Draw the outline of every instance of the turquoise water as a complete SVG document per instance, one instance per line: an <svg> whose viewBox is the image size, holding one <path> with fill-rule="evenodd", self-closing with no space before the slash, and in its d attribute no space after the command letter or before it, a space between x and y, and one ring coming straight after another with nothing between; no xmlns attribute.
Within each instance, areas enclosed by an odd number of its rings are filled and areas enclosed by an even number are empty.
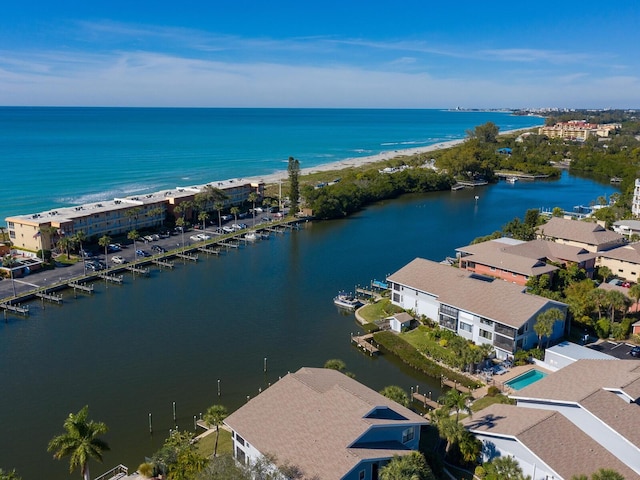
<svg viewBox="0 0 640 480"><path fill-rule="evenodd" d="M547 376L547 374L538 370L533 369L510 380L504 383L515 390L520 390L538 381Z"/></svg>
<svg viewBox="0 0 640 480"><path fill-rule="evenodd" d="M207 109L153 108L78 108L0 107L0 156L3 166L3 187L0 191L0 221L9 216L43 211L55 207L66 206L218 180L271 174L286 169L288 156L299 158L302 169L349 158L367 156L386 151L424 146L465 137L465 132L488 121L494 122L503 131L543 124L542 118L517 116L494 112L460 112L433 110L330 109Z"/></svg>

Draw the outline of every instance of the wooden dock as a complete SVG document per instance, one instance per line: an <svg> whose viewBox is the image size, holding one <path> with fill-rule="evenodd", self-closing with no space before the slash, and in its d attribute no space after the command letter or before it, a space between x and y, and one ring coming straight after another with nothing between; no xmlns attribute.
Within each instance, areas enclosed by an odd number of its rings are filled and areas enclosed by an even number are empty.
<svg viewBox="0 0 640 480"><path fill-rule="evenodd" d="M97 275L106 281L116 284L122 284L123 282L123 276L121 275L114 275L106 273L101 273Z"/></svg>
<svg viewBox="0 0 640 480"><path fill-rule="evenodd" d="M71 288L75 289L74 290L74 294L75 294L77 290L87 293L93 293L94 291L94 286L92 285L87 285L83 283L71 282L70 281L67 285Z"/></svg>
<svg viewBox="0 0 640 480"><path fill-rule="evenodd" d="M6 312L10 312L15 313L26 316L30 315L29 314L29 306L27 305L19 305L21 304L14 305L6 303L2 303L4 304L0 304L0 307L4 309L5 310L5 314L6 316Z"/></svg>
<svg viewBox="0 0 640 480"><path fill-rule="evenodd" d="M198 258L198 255L195 255L191 253L176 253L175 255L180 258L192 261L197 262Z"/></svg>
<svg viewBox="0 0 640 480"><path fill-rule="evenodd" d="M367 334L362 336L357 336L351 335L351 342L355 344L357 347L361 348L365 352L372 356L380 353L380 351L373 343L373 334Z"/></svg>
<svg viewBox="0 0 640 480"><path fill-rule="evenodd" d="M148 268L142 268L132 265L127 265L125 268L129 271L134 272L132 273L137 273L141 274L146 275L150 272Z"/></svg>
<svg viewBox="0 0 640 480"><path fill-rule="evenodd" d="M153 263L162 267L168 268L170 269L174 268L174 266L173 262L162 259L156 259L152 260Z"/></svg>
<svg viewBox="0 0 640 480"><path fill-rule="evenodd" d="M199 251L207 254L218 255L220 254L220 249L216 248L204 247L199 247L198 250Z"/></svg>
<svg viewBox="0 0 640 480"><path fill-rule="evenodd" d="M420 402L425 408L437 409L441 407L439 403L424 395L417 392L412 394L412 400Z"/></svg>
<svg viewBox="0 0 640 480"><path fill-rule="evenodd" d="M240 244L227 241L218 241L220 242L216 242L220 245L229 248L239 248L239 245Z"/></svg>
<svg viewBox="0 0 640 480"><path fill-rule="evenodd" d="M42 299L43 304L45 300L54 303L58 304L62 303L62 296L58 294L50 293L45 292L47 291L44 291L40 292L36 292L35 296Z"/></svg>
<svg viewBox="0 0 640 480"><path fill-rule="evenodd" d="M470 389L454 381L450 380L445 377L441 377L441 385L443 386L447 386L456 390L462 393L471 393Z"/></svg>

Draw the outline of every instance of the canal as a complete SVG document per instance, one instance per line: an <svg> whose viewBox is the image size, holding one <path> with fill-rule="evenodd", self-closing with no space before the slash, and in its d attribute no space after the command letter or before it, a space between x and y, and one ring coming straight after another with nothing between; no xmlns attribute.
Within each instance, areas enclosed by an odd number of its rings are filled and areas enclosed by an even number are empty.
<svg viewBox="0 0 640 480"><path fill-rule="evenodd" d="M106 422L110 429L106 437L111 447L103 465L90 465L94 477L121 462L133 470L160 446L171 428L193 429L193 417L218 402L233 411L280 376L304 366L322 366L328 358L341 358L359 381L377 390L394 383L408 390L416 385L438 397L440 384L412 372L389 357L371 358L350 345L349 335L358 328L352 316L340 312L331 301L338 290L349 290L374 278L382 279L417 256L438 260L454 255L454 248L496 230L515 216L523 217L527 208L572 207L615 192L613 186L565 174L558 181L502 183L477 189L407 196L372 206L348 219L325 222L309 222L302 229L270 238L217 257L204 257L196 264L177 261L175 270L154 270L148 278L126 276L122 286L96 282L95 295L74 297L66 291L63 306L47 305L43 311L35 301L29 318L10 316L8 322L0 324L0 424L4 429L0 441L0 468L15 469L25 480L41 477L44 471L51 480L69 478L68 461L54 461L46 450L49 439L62 431L62 423L67 414L89 404L91 418ZM147 429L149 412L153 419L154 434ZM174 423L172 403L176 402L176 419Z"/></svg>

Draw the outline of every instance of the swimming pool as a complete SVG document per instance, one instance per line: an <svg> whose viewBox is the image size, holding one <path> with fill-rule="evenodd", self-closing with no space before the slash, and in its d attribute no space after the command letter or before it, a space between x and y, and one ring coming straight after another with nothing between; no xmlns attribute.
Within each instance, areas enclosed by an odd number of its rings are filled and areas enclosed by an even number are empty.
<svg viewBox="0 0 640 480"><path fill-rule="evenodd" d="M534 369L532 369L506 382L504 384L515 390L519 390L532 384L547 376L547 374L541 371Z"/></svg>

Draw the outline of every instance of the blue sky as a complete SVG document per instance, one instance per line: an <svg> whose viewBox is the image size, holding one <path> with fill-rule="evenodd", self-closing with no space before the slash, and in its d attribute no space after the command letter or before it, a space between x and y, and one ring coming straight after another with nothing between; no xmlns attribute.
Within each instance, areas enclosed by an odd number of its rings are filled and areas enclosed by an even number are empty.
<svg viewBox="0 0 640 480"><path fill-rule="evenodd" d="M290 0L128 1L23 0L4 4L0 18L0 105L271 107L489 108L565 107L570 108L640 108L640 7L636 0L622 0L605 4L588 0L545 3L536 2L398 0L394 1L326 0Z"/></svg>

